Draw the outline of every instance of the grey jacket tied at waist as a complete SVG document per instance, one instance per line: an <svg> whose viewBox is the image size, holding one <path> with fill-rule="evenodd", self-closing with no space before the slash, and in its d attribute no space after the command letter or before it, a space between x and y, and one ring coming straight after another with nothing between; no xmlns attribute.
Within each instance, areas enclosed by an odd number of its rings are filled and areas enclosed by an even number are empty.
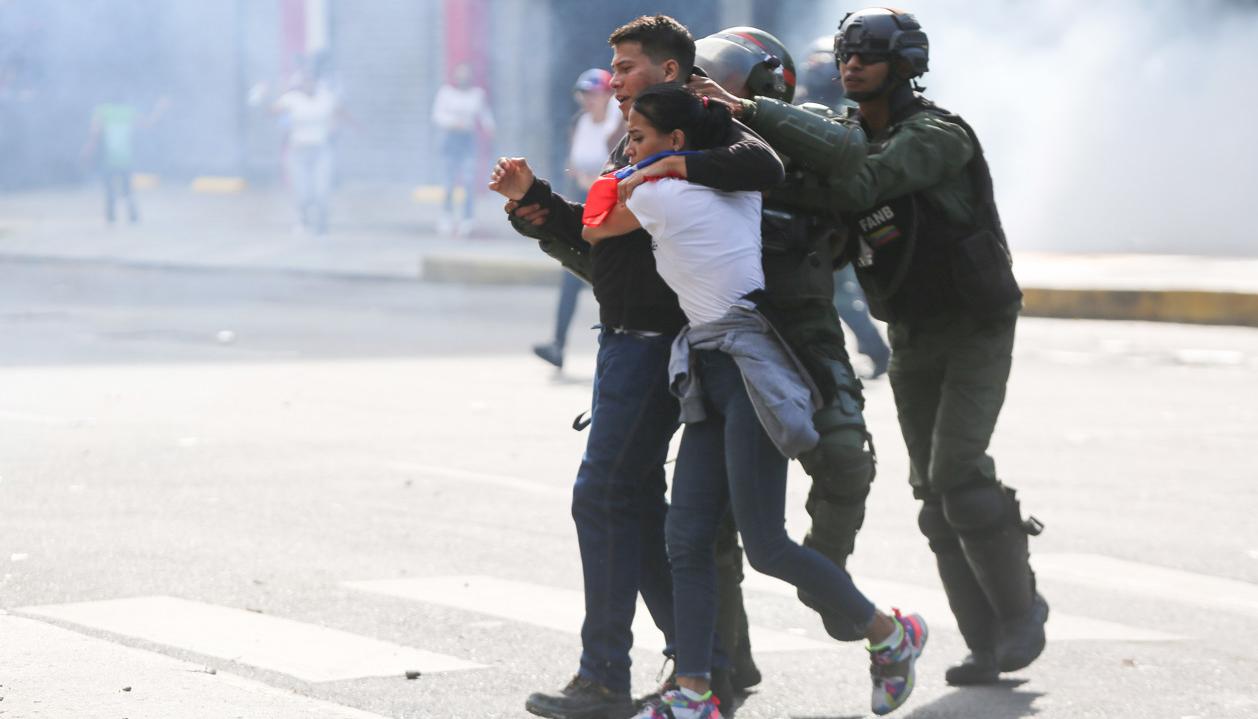
<svg viewBox="0 0 1258 719"><path fill-rule="evenodd" d="M768 321L749 300L739 300L720 320L695 326L688 325L682 329L672 344L669 366L670 389L680 400L682 423L702 422L706 417L700 378L694 370L696 358L690 350L712 350L725 352L733 358L741 374L755 412L770 439L787 458L794 458L818 445L819 437L813 423L813 414L824 406L820 392L798 360Z"/></svg>

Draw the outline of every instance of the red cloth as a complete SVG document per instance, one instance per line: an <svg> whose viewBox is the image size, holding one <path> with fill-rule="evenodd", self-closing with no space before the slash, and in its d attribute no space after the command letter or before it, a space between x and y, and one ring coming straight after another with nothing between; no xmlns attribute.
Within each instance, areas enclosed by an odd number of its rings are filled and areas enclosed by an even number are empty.
<svg viewBox="0 0 1258 719"><path fill-rule="evenodd" d="M601 225L614 208L618 201L618 189L619 181L613 172L598 178L591 186L588 191L583 211L582 222L584 226L595 227Z"/></svg>

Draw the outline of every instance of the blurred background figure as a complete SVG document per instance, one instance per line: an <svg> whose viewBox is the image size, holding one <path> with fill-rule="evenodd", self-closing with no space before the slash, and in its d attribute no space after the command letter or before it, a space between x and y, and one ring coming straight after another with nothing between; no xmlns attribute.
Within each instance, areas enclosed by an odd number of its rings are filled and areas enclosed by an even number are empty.
<svg viewBox="0 0 1258 719"><path fill-rule="evenodd" d="M590 186L600 174L612 150L624 132L623 118L614 102L610 85L611 75L607 70L592 68L579 75L574 87L574 97L580 108L571 125L570 148L567 159L567 196L577 199L585 196ZM534 346L534 354L558 368L562 368L568 331L576 308L577 298L584 285L584 281L565 271L562 277L554 335L551 342Z"/></svg>
<svg viewBox="0 0 1258 719"><path fill-rule="evenodd" d="M833 48L833 36L827 35L818 38L810 43L803 60L798 67L797 84L795 101L800 104L807 102L817 103L836 110L844 104L844 92L834 59Z"/></svg>
<svg viewBox="0 0 1258 719"><path fill-rule="evenodd" d="M84 154L88 161L95 164L101 178L104 192L106 222L113 224L116 219L116 204L120 198L125 205L129 220L133 225L139 221L138 209L133 190L132 176L135 162L135 134L137 129L151 127L164 114L170 103L164 98L158 101L149 113L143 115L135 104L125 100L126 92L119 100L102 103L93 108L89 138Z"/></svg>
<svg viewBox="0 0 1258 719"><path fill-rule="evenodd" d="M437 229L443 234L455 233L466 237L472 229L475 188L475 170L477 129L490 136L494 130L494 121L484 89L473 84L471 67L461 62L452 71L451 80L439 88L432 109L432 122L443 133L441 149L445 172L445 193L442 216ZM456 217L454 207L454 194L456 186L463 190L464 196L462 220Z"/></svg>
<svg viewBox="0 0 1258 719"><path fill-rule="evenodd" d="M868 378L872 379L884 375L889 365L890 349L870 315L866 299L856 277L854 267L849 263L836 273L834 302L841 319L853 333L857 340L857 351L867 357L873 365ZM846 102L833 51L833 36L828 35L817 39L811 44L805 57L799 68L796 102L821 104L837 111Z"/></svg>
<svg viewBox="0 0 1258 719"><path fill-rule="evenodd" d="M286 170L294 197L297 218L296 231L300 233L311 232L320 235L327 234L334 159L332 147L333 135L341 115L338 99L327 84L319 82L314 72L308 68L300 73L295 87L281 95L272 106L272 110L283 117L287 131L285 161Z"/></svg>

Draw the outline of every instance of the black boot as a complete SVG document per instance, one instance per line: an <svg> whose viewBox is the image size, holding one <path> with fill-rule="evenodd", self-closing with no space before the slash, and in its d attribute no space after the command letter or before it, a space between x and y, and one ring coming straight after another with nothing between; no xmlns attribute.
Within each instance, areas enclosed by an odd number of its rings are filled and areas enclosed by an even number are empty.
<svg viewBox="0 0 1258 719"><path fill-rule="evenodd" d="M1046 643L1044 627L1048 614L1048 604L1036 591L1035 577L1029 562L1028 538L1041 532L1044 526L1033 518L1023 521L1014 490L999 487L1004 494L1003 507L994 524L978 531L959 531L961 546L974 575L1000 620L1000 635L996 648L997 663L1001 671L1013 671L1024 668L1034 661L1043 650Z"/></svg>
<svg viewBox="0 0 1258 719"><path fill-rule="evenodd" d="M958 685L994 683L999 675L996 659L996 649L999 639L999 619L978 582L963 551L957 532L947 523L939 502L925 502L919 514L919 528L928 539L930 547L935 556L940 578L953 613L970 653L962 663L949 668L944 675L948 683Z"/></svg>
<svg viewBox="0 0 1258 719"><path fill-rule="evenodd" d="M525 705L526 710L535 715L552 719L627 719L635 714L635 706L629 695L616 693L594 681L578 675L556 694L534 693L529 696Z"/></svg>
<svg viewBox="0 0 1258 719"><path fill-rule="evenodd" d="M733 691L737 694L746 694L747 690L761 683L762 675L755 663L751 651L746 615L744 611L741 616L741 623L740 642L733 655L730 680Z"/></svg>
<svg viewBox="0 0 1258 719"><path fill-rule="evenodd" d="M727 512L718 529L718 534L714 549L717 573L718 608L716 626L716 634L720 645L729 656L730 666L727 679L733 691L740 693L761 682L761 676L752 656L748 632L748 623L741 590L741 583L744 577L743 568L743 550L738 544L737 532L731 513Z"/></svg>
<svg viewBox="0 0 1258 719"><path fill-rule="evenodd" d="M997 653L1000 670L1004 672L1017 671L1030 665L1042 652L1046 644L1045 626L1049 612L1049 606L1045 599L1037 592L1034 597L1030 611L1020 617L1001 622L1001 637L998 644Z"/></svg>

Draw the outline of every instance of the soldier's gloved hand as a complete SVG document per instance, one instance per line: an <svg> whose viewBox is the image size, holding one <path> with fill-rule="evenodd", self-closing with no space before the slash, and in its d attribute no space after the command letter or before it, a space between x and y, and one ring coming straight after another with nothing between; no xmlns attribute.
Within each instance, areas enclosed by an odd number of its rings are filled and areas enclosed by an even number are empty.
<svg viewBox="0 0 1258 719"><path fill-rule="evenodd" d="M503 157L498 159L491 173L488 189L495 191L511 200L521 200L535 180L535 176L525 159L520 157L512 158Z"/></svg>

